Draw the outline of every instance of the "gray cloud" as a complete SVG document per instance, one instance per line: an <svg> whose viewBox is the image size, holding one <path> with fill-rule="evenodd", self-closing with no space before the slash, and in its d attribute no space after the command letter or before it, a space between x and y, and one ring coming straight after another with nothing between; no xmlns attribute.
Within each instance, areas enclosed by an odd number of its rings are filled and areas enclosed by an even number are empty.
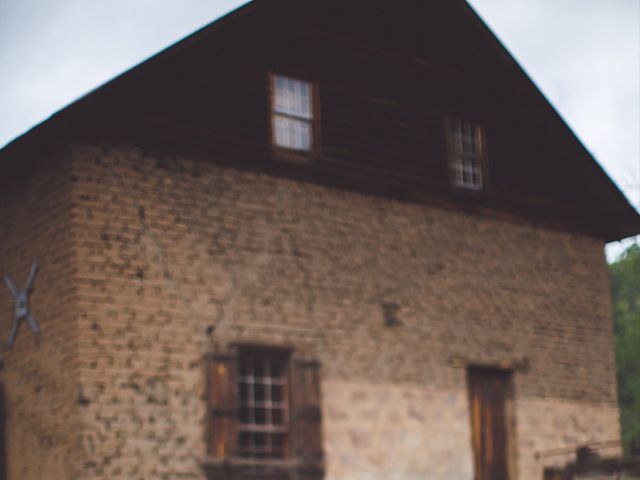
<svg viewBox="0 0 640 480"><path fill-rule="evenodd" d="M80 96L228 11L244 3L240 0L122 0L0 0L0 146Z"/></svg>

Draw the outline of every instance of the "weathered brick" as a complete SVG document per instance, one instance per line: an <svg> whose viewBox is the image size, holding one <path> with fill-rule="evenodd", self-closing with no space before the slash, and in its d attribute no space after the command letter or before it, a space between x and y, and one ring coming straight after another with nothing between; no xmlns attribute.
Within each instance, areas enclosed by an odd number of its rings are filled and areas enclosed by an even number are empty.
<svg viewBox="0 0 640 480"><path fill-rule="evenodd" d="M36 343L23 327L16 350L2 354L6 365L2 375L11 401L10 434L13 478L37 479L44 465L53 472L49 478L87 478L98 479L205 478L200 464L205 455L204 355L237 341L291 346L322 363L328 479L471 479L472 463L465 365L501 364L518 366L515 376L516 453L520 480L540 479L543 465L534 452L594 439L609 440L619 436L607 271L600 239L485 213L469 213L396 201L218 166L197 158L155 158L133 147L78 145L66 157L34 174L2 203L0 260L3 270L26 270L32 257L42 258L43 268L33 306L43 322L43 337ZM46 192L47 210L39 211L35 197L23 212L40 211L40 229L11 211L22 205L27 185L30 192ZM396 303L401 324L393 329L384 325L382 305ZM21 452L51 437L35 467ZM46 378L56 382L33 391ZM57 414L47 417L50 405L57 405ZM35 432L24 418L38 420ZM42 406L32 399L52 399ZM58 461L69 470L51 468ZM54 180L58 188L43 188Z"/></svg>

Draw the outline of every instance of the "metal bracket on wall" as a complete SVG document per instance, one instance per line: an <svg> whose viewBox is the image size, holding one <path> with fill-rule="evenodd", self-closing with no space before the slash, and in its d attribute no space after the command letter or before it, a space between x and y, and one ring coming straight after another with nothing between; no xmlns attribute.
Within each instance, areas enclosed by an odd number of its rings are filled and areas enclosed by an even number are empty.
<svg viewBox="0 0 640 480"><path fill-rule="evenodd" d="M388 327L396 327L402 325L402 323L398 317L398 313L400 309L400 306L394 303L385 303L382 305L384 324Z"/></svg>
<svg viewBox="0 0 640 480"><path fill-rule="evenodd" d="M38 267L37 261L34 261L24 289L19 291L16 287L12 279L8 276L4 277L5 283L7 287L11 292L15 300L15 316L13 326L7 344L8 348L12 348L16 337L20 322L25 318L33 333L39 336L40 328L38 323L31 313L29 302L29 296L32 291L34 282Z"/></svg>

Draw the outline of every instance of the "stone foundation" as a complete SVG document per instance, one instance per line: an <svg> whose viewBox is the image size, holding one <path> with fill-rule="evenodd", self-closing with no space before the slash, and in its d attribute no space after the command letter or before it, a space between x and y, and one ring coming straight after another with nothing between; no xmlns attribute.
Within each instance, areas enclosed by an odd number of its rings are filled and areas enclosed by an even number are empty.
<svg viewBox="0 0 640 480"><path fill-rule="evenodd" d="M412 480L416 479L445 480L473 480L473 457L467 391L441 391L414 385L401 386L392 384L372 385L327 381L324 386L326 400L324 408L326 453L329 467L327 480ZM572 459L572 455L544 456L551 450L575 446L587 442L619 439L618 409L615 405L590 405L582 403L532 399L516 401L513 409L515 417L515 438L510 439L514 446L517 480L542 480L544 467L562 465Z"/></svg>

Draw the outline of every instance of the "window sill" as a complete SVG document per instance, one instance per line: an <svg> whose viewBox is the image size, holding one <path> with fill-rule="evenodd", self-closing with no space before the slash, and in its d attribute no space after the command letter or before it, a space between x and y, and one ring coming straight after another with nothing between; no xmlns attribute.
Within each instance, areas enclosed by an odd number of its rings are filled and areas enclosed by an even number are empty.
<svg viewBox="0 0 640 480"><path fill-rule="evenodd" d="M317 152L313 151L309 151L289 149L282 147L276 146L272 146L273 156L276 161L280 161L304 164L312 163L317 157Z"/></svg>
<svg viewBox="0 0 640 480"><path fill-rule="evenodd" d="M239 458L228 458L223 460L215 458L206 458L202 465L208 479L213 480L242 480L246 479L261 480L287 480L291 479L302 480L321 480L324 476L324 466L322 462L306 462L288 459L278 460L259 460Z"/></svg>
<svg viewBox="0 0 640 480"><path fill-rule="evenodd" d="M467 187L450 183L450 187L452 191L458 194L471 196L476 195L480 195L486 193L487 188L484 184L481 188Z"/></svg>

